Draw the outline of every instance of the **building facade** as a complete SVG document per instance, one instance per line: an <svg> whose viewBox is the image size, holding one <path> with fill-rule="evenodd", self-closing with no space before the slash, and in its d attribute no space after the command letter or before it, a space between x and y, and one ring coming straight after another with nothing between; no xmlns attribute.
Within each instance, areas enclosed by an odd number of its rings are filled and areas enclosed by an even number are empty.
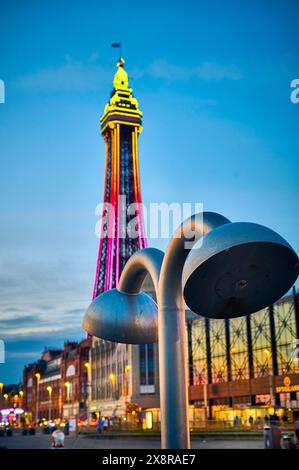
<svg viewBox="0 0 299 470"><path fill-rule="evenodd" d="M113 92L101 118L101 133L105 141L105 174L103 208L99 249L93 295L93 299L103 292L117 286L121 272L128 258L136 251L147 246L142 208L139 170L138 137L142 129L142 113L129 85L128 76L124 68L124 60L120 59L117 65L117 70L113 82ZM93 337L90 354L91 372L91 400L89 404L90 414L126 416L138 401L139 408L158 405L157 345L140 346L113 343ZM147 279L148 292L152 294L152 287Z"/></svg>
<svg viewBox="0 0 299 470"><path fill-rule="evenodd" d="M25 367L23 375L23 405L29 421L39 422L41 420L52 420L67 419L72 415L77 417L82 420L87 419L87 406L89 390L89 360L90 338L80 342L65 342L63 350L47 350L43 352L40 360Z"/></svg>
<svg viewBox="0 0 299 470"><path fill-rule="evenodd" d="M249 316L226 320L194 318L187 323L189 350L189 397L192 404L199 408L205 408L209 417L215 419L232 419L236 414L245 418L249 414L263 417L275 408L292 409L296 415L299 411L299 357L297 344L299 335L298 295L294 290L293 294L281 299L277 303Z"/></svg>

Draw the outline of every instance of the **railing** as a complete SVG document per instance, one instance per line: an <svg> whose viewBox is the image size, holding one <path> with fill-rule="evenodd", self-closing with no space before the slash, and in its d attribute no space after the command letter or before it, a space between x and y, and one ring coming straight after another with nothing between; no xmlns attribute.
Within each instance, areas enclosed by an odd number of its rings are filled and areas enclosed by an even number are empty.
<svg viewBox="0 0 299 470"><path fill-rule="evenodd" d="M236 423L235 421L227 420L195 420L189 422L190 430L192 433L201 432L263 432L265 425L269 425L270 423L263 420L257 422L249 423L248 421L243 423ZM160 422L153 422L151 430L146 428L145 423L139 422L131 422L113 419L109 421L109 425L105 430L102 426L102 433L109 432L160 432ZM294 430L294 424L292 423L285 424L283 423L279 423L281 430ZM91 426L80 426L80 431L92 431L97 432L97 425Z"/></svg>

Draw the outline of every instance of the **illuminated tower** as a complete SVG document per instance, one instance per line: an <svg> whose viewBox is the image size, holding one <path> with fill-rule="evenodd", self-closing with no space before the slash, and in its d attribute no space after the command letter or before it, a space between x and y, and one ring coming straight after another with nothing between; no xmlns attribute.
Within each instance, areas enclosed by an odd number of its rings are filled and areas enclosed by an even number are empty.
<svg viewBox="0 0 299 470"><path fill-rule="evenodd" d="M124 68L124 60L120 59L117 65L117 70L113 82L114 87L101 119L101 133L105 141L105 167L104 200L101 224L101 233L93 295L93 299L102 292L117 286L120 274L127 260L135 251L147 247L141 200L138 154L138 136L142 129L142 113L128 83L128 76ZM128 416L128 406L133 408L137 402L140 407L158 407L158 354L156 345L133 345L113 343L92 337L92 346L90 351L91 393L89 400L89 411L91 415L96 412L108 416L112 409L119 416ZM147 279L144 286L150 294L153 291L151 281Z"/></svg>
<svg viewBox="0 0 299 470"><path fill-rule="evenodd" d="M133 95L128 83L128 76L124 68L124 60L120 59L117 65L117 70L113 82L114 87L101 119L101 132L105 140L106 152L104 194L104 203L99 250L93 295L93 299L102 292L117 286L120 274L127 260L136 250L144 248L146 244L140 187L138 152L138 136L142 129L142 113L138 107L138 101ZM136 204L136 212L133 207L130 215L126 214L126 209L133 204ZM128 233L128 226L130 231L135 233Z"/></svg>

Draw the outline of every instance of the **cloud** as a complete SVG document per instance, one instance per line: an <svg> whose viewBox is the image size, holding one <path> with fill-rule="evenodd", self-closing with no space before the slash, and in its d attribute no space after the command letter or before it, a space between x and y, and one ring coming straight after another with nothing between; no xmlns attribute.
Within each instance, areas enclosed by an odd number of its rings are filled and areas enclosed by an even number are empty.
<svg viewBox="0 0 299 470"><path fill-rule="evenodd" d="M22 77L16 81L17 86L28 91L43 92L70 92L78 91L78 92L99 90L104 82L111 81L111 69L93 61L97 59L97 55L93 55L85 62L77 61L68 56L65 63L57 67L50 67L43 69L24 77Z"/></svg>
<svg viewBox="0 0 299 470"><path fill-rule="evenodd" d="M240 80L242 77L240 70L235 66L223 65L211 62L206 62L196 69L196 73L197 77L206 80L221 80L225 79L232 80Z"/></svg>
<svg viewBox="0 0 299 470"><path fill-rule="evenodd" d="M219 64L214 62L207 62L195 67L183 67L171 64L164 60L156 60L148 67L145 73L146 74L156 78L167 80L173 80L173 81L194 79L211 80L211 81L227 79L228 80L240 80L242 77L240 70L234 65Z"/></svg>
<svg viewBox="0 0 299 470"><path fill-rule="evenodd" d="M35 326L16 328L6 328L4 331L4 336L7 338L19 336L24 337L30 336L31 337L37 335L38 335L39 338L41 334L50 333L54 333L58 332L65 331L65 329L64 325L60 326L49 325L47 326ZM36 318L35 320L35 324L37 322Z"/></svg>
<svg viewBox="0 0 299 470"><path fill-rule="evenodd" d="M41 355L41 351L40 350L38 351L17 351L11 352L9 351L6 355L7 360L8 358L33 359L37 359Z"/></svg>
<svg viewBox="0 0 299 470"><path fill-rule="evenodd" d="M111 83L113 76L113 72L110 67L105 66L98 62L98 56L94 54L85 61L78 61L69 56L66 57L65 63L55 67L51 66L37 71L29 75L20 78L14 83L19 87L27 91L52 93L55 92L76 92L97 91L105 84ZM232 65L221 64L213 62L205 62L197 66L191 67L186 67L173 64L161 59L157 59L142 69L137 68L133 68L130 75L136 79L146 76L156 79L160 79L168 81L201 80L239 80L242 76L240 71L236 66Z"/></svg>
<svg viewBox="0 0 299 470"><path fill-rule="evenodd" d="M65 259L55 259L48 261L17 256L3 256L0 264L1 276L3 283L0 301L0 324L1 338L7 341L18 341L20 337L31 340L35 337L42 338L46 341L51 340L59 341L71 336L80 339L85 334L82 328L82 320L85 309L90 302L90 291L89 278L83 269L79 270L75 260L69 262Z"/></svg>
<svg viewBox="0 0 299 470"><path fill-rule="evenodd" d="M30 323L31 322L36 322L37 318L33 315L22 315L18 314L13 316L10 313L9 316L4 314L0 314L0 327L2 332L4 328L9 327L14 325L18 325L18 326Z"/></svg>
<svg viewBox="0 0 299 470"><path fill-rule="evenodd" d="M145 73L147 75L157 78L167 80L182 80L189 79L193 74L193 70L189 68L182 67L171 64L164 60L156 60L150 64Z"/></svg>

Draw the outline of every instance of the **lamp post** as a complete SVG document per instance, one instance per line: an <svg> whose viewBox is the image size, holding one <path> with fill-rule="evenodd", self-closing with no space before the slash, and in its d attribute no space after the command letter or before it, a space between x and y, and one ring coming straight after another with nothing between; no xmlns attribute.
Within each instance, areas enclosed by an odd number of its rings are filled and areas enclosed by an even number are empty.
<svg viewBox="0 0 299 470"><path fill-rule="evenodd" d="M51 421L51 417L52 401L52 386L48 385L50 386L47 386L46 390L48 391L49 397L49 403L50 401L49 408L49 421Z"/></svg>
<svg viewBox="0 0 299 470"><path fill-rule="evenodd" d="M66 383L65 381L66 393L66 401L69 402L70 398L70 385L71 385L69 381L67 381Z"/></svg>
<svg viewBox="0 0 299 470"><path fill-rule="evenodd" d="M130 385L129 376L131 368L131 365L127 364L125 367L125 372L126 388L126 395L128 396L130 393L130 387L129 387Z"/></svg>
<svg viewBox="0 0 299 470"><path fill-rule="evenodd" d="M116 377L114 373L110 373L109 378L110 382L111 380L112 390L112 398L114 398L115 400L116 396L115 397L116 393L115 387L116 381Z"/></svg>
<svg viewBox="0 0 299 470"><path fill-rule="evenodd" d="M89 362L85 362L84 367L86 368L87 378L87 385L86 390L87 388L87 394L86 401L88 401L90 397L91 393L90 394L91 380L91 375L90 364Z"/></svg>
<svg viewBox="0 0 299 470"><path fill-rule="evenodd" d="M0 405L3 399L3 391L4 383L0 382Z"/></svg>
<svg viewBox="0 0 299 470"><path fill-rule="evenodd" d="M286 241L273 231L263 226L251 223L232 223L220 214L208 212L189 217L174 233L164 256L160 250L147 248L135 253L127 262L121 275L117 289L104 292L93 301L85 314L83 325L86 331L95 336L111 341L138 344L159 341L160 406L161 410L161 430L162 448L189 448L190 442L188 419L188 401L185 317L185 302L193 312L212 318L230 318L249 314L261 309L277 300L288 290L297 278L299 265L297 255ZM158 307L150 297L141 291L143 280L148 273L151 277L156 292ZM201 236L201 247L191 250Z"/></svg>
<svg viewBox="0 0 299 470"><path fill-rule="evenodd" d="M273 387L273 377L271 371L271 352L267 349L265 349L264 352L267 358L268 373L269 379L270 400L272 406L274 400Z"/></svg>
<svg viewBox="0 0 299 470"><path fill-rule="evenodd" d="M41 377L40 373L36 373L35 375L36 379L36 424L38 423L39 405L39 389L40 377Z"/></svg>

